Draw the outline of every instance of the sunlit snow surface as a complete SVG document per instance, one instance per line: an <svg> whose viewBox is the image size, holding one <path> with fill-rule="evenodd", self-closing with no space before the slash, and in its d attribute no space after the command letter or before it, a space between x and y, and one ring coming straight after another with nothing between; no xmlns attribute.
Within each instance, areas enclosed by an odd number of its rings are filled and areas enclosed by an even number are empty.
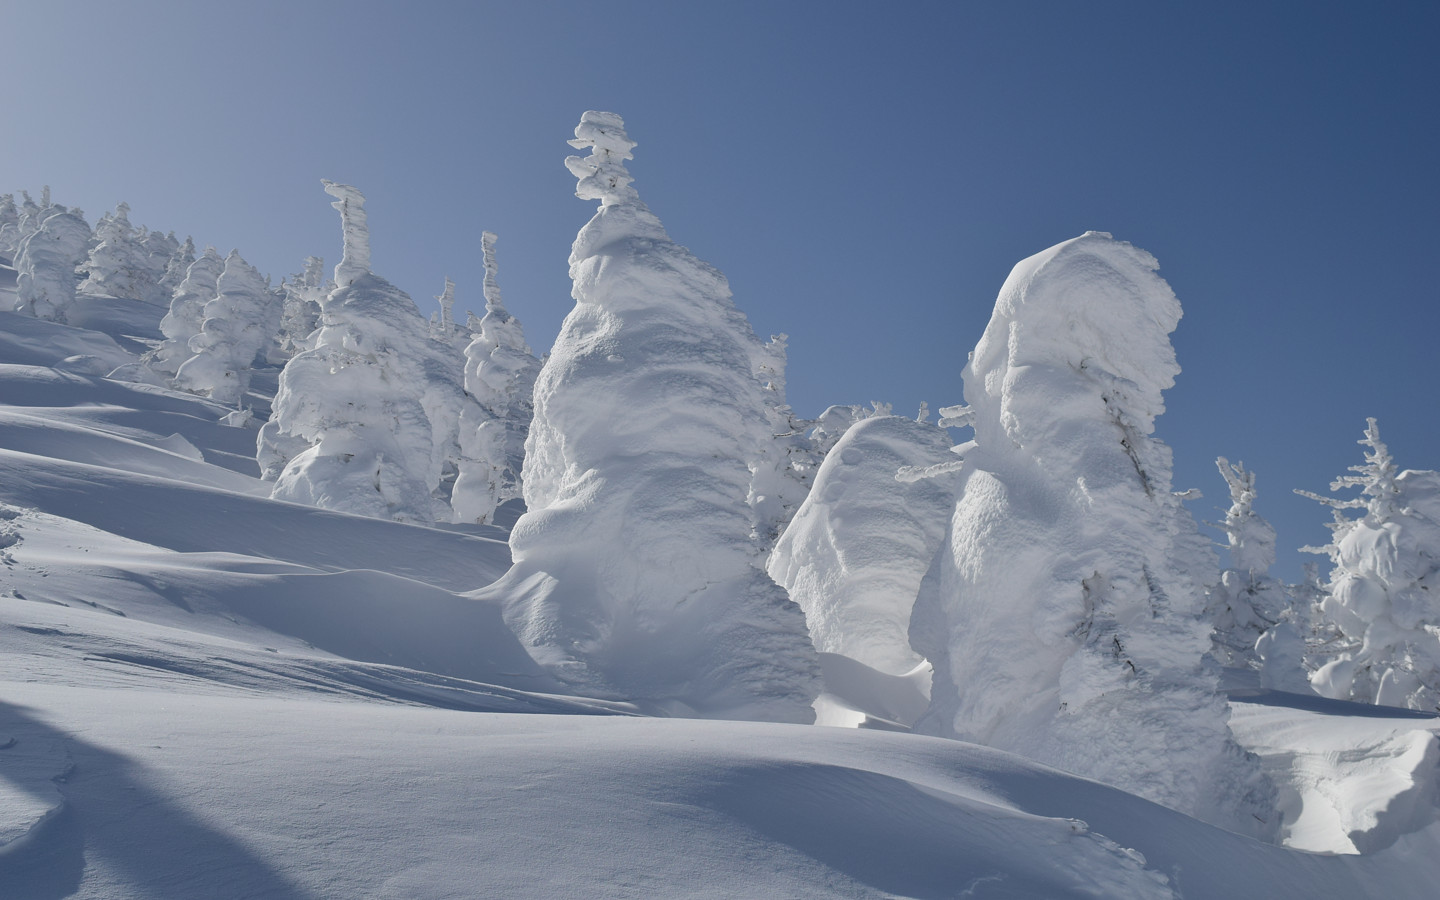
<svg viewBox="0 0 1440 900"><path fill-rule="evenodd" d="M0 898L382 897L1431 897L1440 874L1440 830L1433 822L1436 719L1279 693L1245 695L1231 722L1286 786L1291 840L1329 855L1256 844L1114 789L1007 754L954 741L877 730L637 717L626 705L565 696L504 628L497 608L466 595L506 571L510 556L500 529L419 527L272 501L252 459L256 431L219 425L227 410L191 396L74 371L73 357L133 363L127 347L158 332L121 303L81 298L103 310L103 334L0 312ZM916 679L882 675L842 656L825 655L828 703L874 725L906 718L924 698ZM10 309L9 287L0 268L0 308Z"/></svg>

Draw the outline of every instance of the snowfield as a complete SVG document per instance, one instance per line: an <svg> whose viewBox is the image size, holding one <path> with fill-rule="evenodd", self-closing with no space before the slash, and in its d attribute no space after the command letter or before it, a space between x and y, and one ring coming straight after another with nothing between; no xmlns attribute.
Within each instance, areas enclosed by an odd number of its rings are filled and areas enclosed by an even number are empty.
<svg viewBox="0 0 1440 900"><path fill-rule="evenodd" d="M831 596L807 559L843 558L872 620L857 651L838 638L821 647L818 725L656 717L654 706L588 697L533 658L511 629L492 585L513 568L506 529L492 525L421 525L274 500L255 460L256 434L278 380L275 369L256 368L250 384L258 419L246 426L230 406L123 377L145 347L159 343L164 306L81 295L64 325L0 311L0 898L164 898L755 897L1431 898L1440 882L1440 828L1435 817L1440 720L1432 715L1238 686L1229 690L1229 727L1279 790L1278 845L1222 830L1128 792L1003 751L907 730L926 709L931 674L896 645L904 614L883 604L884 587L912 595L922 587L864 553L884 540L923 556L941 540L914 522L850 522L826 506L847 485L880 509L883 485L858 467L860 448L894 464L925 463L885 444L900 425L877 418L840 446L831 490L800 513L784 558L817 609ZM16 306L16 273L0 266L0 310ZM941 488L894 486L932 503Z"/></svg>

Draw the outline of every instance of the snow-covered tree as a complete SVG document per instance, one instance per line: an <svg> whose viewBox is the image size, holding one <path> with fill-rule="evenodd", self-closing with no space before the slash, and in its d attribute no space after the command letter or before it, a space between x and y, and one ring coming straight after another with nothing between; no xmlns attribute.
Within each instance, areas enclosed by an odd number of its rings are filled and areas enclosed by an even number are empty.
<svg viewBox="0 0 1440 900"><path fill-rule="evenodd" d="M461 415L459 435L460 449L457 478L451 500L456 522L488 522L499 504L523 496L522 470L525 444L533 414L533 391L540 364L525 340L521 324L504 306L498 284L495 251L496 234L483 232L482 249L485 272L483 290L487 309L465 351L464 386L476 402ZM453 284L447 279L446 294L453 300Z"/></svg>
<svg viewBox="0 0 1440 900"><path fill-rule="evenodd" d="M1214 626L1214 654L1221 664L1244 668L1259 668L1261 662L1254 648L1261 635L1289 616L1290 600L1284 586L1268 573L1275 560L1276 534L1274 528L1254 510L1255 475L1241 464L1233 465L1222 456L1216 463L1229 488L1231 503L1222 526L1226 536L1231 565L1222 574L1220 581L1211 588L1207 613Z"/></svg>
<svg viewBox="0 0 1440 900"><path fill-rule="evenodd" d="M159 301L159 281L164 272L164 267L175 248L167 248L164 261L152 259L152 249L146 245L149 232L133 227L128 217L130 207L122 201L113 213L104 215L97 224L94 237L97 242L82 267L85 276L76 289L81 293L147 301Z"/></svg>
<svg viewBox="0 0 1440 900"><path fill-rule="evenodd" d="M21 230L28 230L18 249L15 259L17 274L17 311L39 318L62 322L66 322L66 312L75 301L77 280L76 267L85 257L92 233L79 210L68 210L62 206L49 206L43 209L28 211Z"/></svg>
<svg viewBox="0 0 1440 900"><path fill-rule="evenodd" d="M174 381L176 387L203 395L225 405L238 404L248 388L253 367L261 363L279 331L281 302L258 271L232 250L217 281L216 296L205 304L201 330L188 341L193 355L178 368Z"/></svg>
<svg viewBox="0 0 1440 900"><path fill-rule="evenodd" d="M1180 306L1149 253L1092 231L1018 263L1000 293L991 319L963 373L967 413L946 409L947 419L969 418L976 432L957 473L935 477L956 479L957 498L946 541L922 588L912 619L911 644L934 665L932 703L917 729L994 746L1101 780L1234 831L1273 831L1273 788L1230 736L1226 703L1217 693L1217 673L1205 663L1211 628L1204 616L1206 587L1217 562L1188 511L1171 491L1171 453L1151 432L1178 368L1168 336L1180 319Z"/></svg>
<svg viewBox="0 0 1440 900"><path fill-rule="evenodd" d="M325 298L336 286L324 276L323 259L315 256L306 257L303 270L282 283L282 289L285 297L281 328L281 347L289 356L311 347L311 338L319 326L322 305Z"/></svg>
<svg viewBox="0 0 1440 900"><path fill-rule="evenodd" d="M955 499L950 479L921 479L898 484L895 474L904 467L928 466L949 457L950 439L944 430L896 415L866 418L849 428L821 465L811 490L769 557L768 570L804 611L813 642L818 650L845 655L887 674L904 675L923 661L910 647L908 632L911 614L920 583L939 549Z"/></svg>
<svg viewBox="0 0 1440 900"><path fill-rule="evenodd" d="M276 480L273 497L367 516L417 522L449 520L449 509L440 495L441 474L456 437L460 412L465 402L460 367L449 348L431 341L427 322L408 295L369 270L370 249L363 194L351 185L323 182L342 218L343 256L335 271L335 288L324 300L313 348L293 356L282 371L271 418L259 432L257 454L264 474Z"/></svg>
<svg viewBox="0 0 1440 900"><path fill-rule="evenodd" d="M184 280L188 272L189 267L196 259L194 241L188 236L185 241L174 248L167 260L157 286L158 290L157 294L160 301L168 305L172 299L175 291Z"/></svg>
<svg viewBox="0 0 1440 900"><path fill-rule="evenodd" d="M0 198L0 255L7 263L12 261L17 250L21 236L18 231L20 218L19 211L15 203L13 194L2 194Z"/></svg>
<svg viewBox="0 0 1440 900"><path fill-rule="evenodd" d="M580 692L635 701L644 708L679 715L809 722L818 690L818 663L800 610L762 570L750 504L752 464L770 433L767 399L752 367L760 342L733 303L725 277L675 243L634 191L625 163L635 145L616 114L585 112L572 145L592 152L565 162L578 179L577 196L601 202L598 211L573 242L570 265L575 303L536 382L534 418L526 448L524 495L528 510L511 532L512 570L484 592L505 602L507 621L536 658Z"/></svg>
<svg viewBox="0 0 1440 900"><path fill-rule="evenodd" d="M1350 468L1354 475L1341 476L1331 483L1332 492L1359 488L1361 495L1344 498L1298 492L1333 509L1332 540L1326 547L1304 549L1329 555L1332 565L1320 611L1322 642L1312 650L1312 687L1325 697L1440 712L1440 549L1440 472L1409 470L1400 473L1372 417L1360 443L1366 447L1364 463ZM1344 515L1351 508L1360 512L1358 519Z"/></svg>
<svg viewBox="0 0 1440 900"><path fill-rule="evenodd" d="M206 305L217 296L219 278L225 267L226 262L213 247L207 246L202 255L188 266L184 278L174 291L169 312L160 321L160 330L166 339L148 355L145 360L154 370L173 376L184 362L195 354L190 347L190 340L200 333L205 316Z"/></svg>

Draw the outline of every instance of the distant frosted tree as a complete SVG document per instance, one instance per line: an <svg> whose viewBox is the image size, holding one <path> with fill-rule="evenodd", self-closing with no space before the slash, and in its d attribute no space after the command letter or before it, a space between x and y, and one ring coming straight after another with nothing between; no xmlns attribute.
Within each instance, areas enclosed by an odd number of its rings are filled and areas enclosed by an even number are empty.
<svg viewBox="0 0 1440 900"><path fill-rule="evenodd" d="M321 311L324 299L336 286L325 277L323 258L311 256L306 258L302 271L281 284L285 299L281 330L281 347L289 356L311 347L313 335L320 325Z"/></svg>
<svg viewBox="0 0 1440 900"><path fill-rule="evenodd" d="M13 194L2 194L0 198L0 256L7 262L12 262L20 240L19 227L20 216L18 208L15 203Z"/></svg>
<svg viewBox="0 0 1440 900"><path fill-rule="evenodd" d="M173 377L183 363L195 354L190 347L190 340L200 333L205 316L206 305L217 296L219 278L225 267L226 262L213 247L207 246L202 255L188 266L184 278L174 291L169 312L161 319L160 328L165 340L147 356L146 362L155 370Z"/></svg>
<svg viewBox="0 0 1440 900"><path fill-rule="evenodd" d="M197 259L193 238L187 237L185 241L174 248L165 262L164 269L157 286L159 301L168 305L173 297L174 292L184 280L190 265Z"/></svg>
<svg viewBox="0 0 1440 900"><path fill-rule="evenodd" d="M205 304L201 330L188 341L193 355L176 370L175 385L179 388L204 395L217 402L228 405L238 405L249 386L252 370L257 363L262 363L279 330L281 303L258 271L232 250L217 281L216 296Z"/></svg>
<svg viewBox="0 0 1440 900"><path fill-rule="evenodd" d="M1260 660L1255 651L1256 642L1262 634L1287 618L1291 602L1282 583L1268 574L1275 560L1276 536L1274 528L1254 510L1255 492L1255 475L1241 464L1234 465L1221 456L1216 465L1229 488L1231 504L1222 527L1226 535L1231 564L1222 574L1220 581L1211 588L1207 612L1214 625L1214 652L1220 663L1243 668L1260 668Z"/></svg>
<svg viewBox="0 0 1440 900"><path fill-rule="evenodd" d="M26 227L35 226L21 242L15 260L17 275L17 311L40 318L61 322L66 322L66 312L75 301L77 280L76 267L85 258L92 233L79 210L68 210L62 206L50 206L42 210L27 211Z"/></svg>
<svg viewBox="0 0 1440 900"><path fill-rule="evenodd" d="M1332 540L1326 547L1304 549L1328 555L1332 564L1320 608L1320 640L1312 651L1312 687L1325 697L1440 712L1440 587L1440 472L1409 470L1400 473L1372 417L1360 443L1366 447L1364 463L1350 468L1354 475L1341 476L1331 483L1331 492L1359 489L1360 495L1345 498L1298 492L1333 509ZM1346 510L1358 510L1358 518L1347 517Z"/></svg>
<svg viewBox="0 0 1440 900"><path fill-rule="evenodd" d="M1205 664L1212 629L1204 614L1207 583L1218 564L1192 518L1171 489L1171 450L1151 433L1178 368L1169 336L1181 317L1179 304L1148 253L1094 231L1019 262L1002 288L990 321L964 371L965 396L976 439L960 448L963 460L955 481L957 500L944 545L914 607L911 644L934 665L931 707L916 729L997 747L1112 784L1212 823L1251 834L1274 832L1273 788L1229 735L1227 704L1217 692L1217 674Z"/></svg>
<svg viewBox="0 0 1440 900"><path fill-rule="evenodd" d="M159 263L159 272L146 244L149 233L135 228L128 220L129 206L122 201L113 213L105 215L97 224L94 237L97 242L82 265L85 277L76 289L81 293L140 300L148 302L158 300L159 282L164 263Z"/></svg>
<svg viewBox="0 0 1440 900"><path fill-rule="evenodd" d="M751 505L752 464L771 435L767 399L753 367L761 343L732 301L725 277L672 241L655 215L640 201L624 163L635 146L618 115L585 112L571 145L591 152L565 161L578 180L577 196L600 202L598 211L574 241L570 261L575 303L536 382L535 407L524 468L525 512L510 535L514 566L484 593L506 603L506 620L537 659L580 693L632 700L646 709L677 715L810 722L818 689L818 663L800 610L764 572Z"/></svg>
<svg viewBox="0 0 1440 900"><path fill-rule="evenodd" d="M465 351L465 389L477 402L462 413L459 432L460 452L457 478L452 497L455 522L488 522L499 504L523 496L523 465L525 444L533 414L533 391L540 364L525 340L521 323L504 307L498 283L495 250L496 235L487 231L482 234L482 249L485 272L483 289L487 309ZM453 285L447 278L447 290L453 306Z"/></svg>
<svg viewBox="0 0 1440 900"><path fill-rule="evenodd" d="M271 418L259 432L257 453L264 475L276 478L272 497L326 508L398 521L429 522L448 520L451 512L439 494L444 463L454 444L460 411L465 401L459 365L450 349L430 339L428 324L409 296L369 270L370 249L363 194L352 186L326 181L325 186L342 218L343 256L335 271L335 287L324 300L314 346L290 358L282 372Z"/></svg>

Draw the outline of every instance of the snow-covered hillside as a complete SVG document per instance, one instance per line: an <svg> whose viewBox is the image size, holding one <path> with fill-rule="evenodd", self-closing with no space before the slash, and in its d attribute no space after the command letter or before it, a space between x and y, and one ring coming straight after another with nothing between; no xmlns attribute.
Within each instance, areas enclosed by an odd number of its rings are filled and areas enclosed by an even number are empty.
<svg viewBox="0 0 1440 900"><path fill-rule="evenodd" d="M714 666L694 645L644 661L646 678L688 688L660 698L593 688L516 631L504 575L535 596L611 600L627 577L654 591L672 580L701 598L713 585L686 569L687 554L723 556L725 578L748 585L764 577L749 555L745 466L708 468L698 443L764 439L758 389L731 371L763 356L718 275L666 237L624 184L576 245L580 305L532 433L553 463L524 491L550 505L531 512L530 564L512 567L508 528L520 510L502 507L492 524L428 524L285 502L261 476L256 439L281 381L277 366L252 352L244 411L142 379L142 354L165 341L165 305L90 291L75 295L61 324L18 312L17 271L0 267L0 898L1091 897L1095 898L1432 897L1440 880L1440 825L1435 820L1440 720L1428 714L1259 689L1246 673L1230 672L1227 727L1278 796L1266 822L1225 831L1125 790L991 747L908 732L929 703L929 668L904 644L908 604L940 583L926 561L941 549L949 581L972 578L955 525L944 432L894 416L865 419L837 442L770 566L802 603L817 646L739 673L787 698L823 678L818 725L658 716L658 712L721 715L695 700ZM592 463L568 441L627 413L625 358L655 386L699 370L676 361L695 353L733 393L734 418L749 430L710 434L660 389L644 416L678 442L657 467L642 445ZM659 497L660 485L701 485L733 528L693 541L702 514L669 497L665 517L635 526L628 497ZM648 301L663 271L720 348L690 345ZM952 677L980 658L955 631L943 675L949 713L987 699ZM621 609L637 633L659 621L683 636L686 602ZM767 582L771 596L718 635L763 629L785 591ZM1155 740L1145 744L1147 770L1204 758ZM565 557L590 547L629 546L609 532L631 526L632 559ZM1022 461L967 457L966 478L1013 474ZM988 674L1042 670L1022 647ZM1113 749L1084 747L1109 773L1126 768ZM899 466L926 467L940 480L891 481ZM668 344L631 336L636 322L669 336ZM1087 735L1123 731L1119 714ZM645 569L657 557L683 574ZM364 267L353 246L341 267ZM1272 844L1236 832L1279 834Z"/></svg>

